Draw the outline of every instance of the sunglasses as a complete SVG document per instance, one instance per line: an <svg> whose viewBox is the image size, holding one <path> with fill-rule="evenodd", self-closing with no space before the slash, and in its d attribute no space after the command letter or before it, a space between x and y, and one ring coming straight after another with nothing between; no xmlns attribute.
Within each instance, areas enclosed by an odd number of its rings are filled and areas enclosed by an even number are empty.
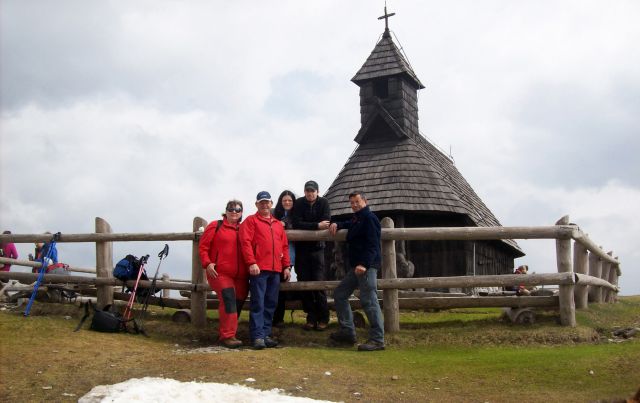
<svg viewBox="0 0 640 403"><path fill-rule="evenodd" d="M244 210L241 208L237 207L235 208L227 208L226 211L230 213L234 212L236 213L240 213Z"/></svg>

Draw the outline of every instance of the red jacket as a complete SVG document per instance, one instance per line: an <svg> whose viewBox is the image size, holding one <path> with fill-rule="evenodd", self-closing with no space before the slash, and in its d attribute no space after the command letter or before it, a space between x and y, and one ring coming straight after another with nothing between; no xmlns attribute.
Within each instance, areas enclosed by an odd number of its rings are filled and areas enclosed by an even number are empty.
<svg viewBox="0 0 640 403"><path fill-rule="evenodd" d="M246 218L240 227L240 240L242 252L246 265L257 264L260 270L264 270L280 272L286 267L290 267L290 260L288 248L288 242L284 228L280 222L272 216L268 218L262 217L258 212Z"/></svg>
<svg viewBox="0 0 640 403"><path fill-rule="evenodd" d="M215 263L215 270L220 274L224 274L232 278L243 277L248 277L248 269L244 262L240 247L239 239L238 224L231 224L225 218L217 231L216 228L218 224L217 220L210 223L206 228L199 242L199 253L202 266L205 270L210 263Z"/></svg>

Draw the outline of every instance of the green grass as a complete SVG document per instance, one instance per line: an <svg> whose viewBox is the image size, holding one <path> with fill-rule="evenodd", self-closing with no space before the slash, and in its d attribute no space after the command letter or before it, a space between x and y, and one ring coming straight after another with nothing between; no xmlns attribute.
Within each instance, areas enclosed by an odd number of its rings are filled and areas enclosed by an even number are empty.
<svg viewBox="0 0 640 403"><path fill-rule="evenodd" d="M353 349L326 347L327 332L305 332L299 328L305 319L300 312L294 312L292 324L287 313L287 326L278 333L284 348L255 351L249 349L216 354L175 354L176 350L215 345L216 312L204 330L170 322L171 309L153 309L154 314L144 321L150 338L129 334L101 334L84 329L77 333L72 333L81 312L75 307L35 303L31 318L22 317L19 310L0 312L0 355L4 359L0 371L0 401L74 401L96 385L120 382L133 377L162 376L185 381L209 381L240 384L250 376L258 381L250 386L267 389L279 387L291 394L340 401L534 401L558 401L579 402L628 397L640 387L640 341L634 340L617 343L607 341L615 327L640 326L640 297L626 297L616 304L589 305L591 309L577 313L578 326L574 328L560 327L555 312L539 312L536 324L529 326L512 325L501 320L498 309L461 309L433 312L404 312L401 316L401 332L387 336L387 351L361 354ZM248 332L245 312L238 335L246 341ZM358 329L361 341L366 337L366 329ZM335 318L330 329L335 329Z"/></svg>

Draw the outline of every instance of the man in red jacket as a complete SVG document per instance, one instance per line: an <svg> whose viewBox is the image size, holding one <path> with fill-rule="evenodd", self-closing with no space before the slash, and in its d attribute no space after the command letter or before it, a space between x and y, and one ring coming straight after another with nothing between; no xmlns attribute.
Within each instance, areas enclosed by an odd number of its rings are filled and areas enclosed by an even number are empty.
<svg viewBox="0 0 640 403"><path fill-rule="evenodd" d="M246 219L240 226L240 243L245 262L249 266L250 282L250 333L254 349L262 349L266 347L276 347L278 342L271 337L272 319L277 304L281 271L286 282L290 277L290 262L287 237L282 224L270 214L273 204L270 194L264 190L257 194L256 202L257 212Z"/></svg>

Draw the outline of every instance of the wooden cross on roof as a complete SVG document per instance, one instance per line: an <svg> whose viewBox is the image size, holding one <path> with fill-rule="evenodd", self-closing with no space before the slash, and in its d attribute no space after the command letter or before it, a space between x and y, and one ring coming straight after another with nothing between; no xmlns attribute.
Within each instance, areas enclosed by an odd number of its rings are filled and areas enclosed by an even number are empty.
<svg viewBox="0 0 640 403"><path fill-rule="evenodd" d="M395 15L395 13L387 13L386 0L385 2L384 13L386 13L382 16L378 17L378 20L385 19L385 32L389 30L388 27L388 18Z"/></svg>

